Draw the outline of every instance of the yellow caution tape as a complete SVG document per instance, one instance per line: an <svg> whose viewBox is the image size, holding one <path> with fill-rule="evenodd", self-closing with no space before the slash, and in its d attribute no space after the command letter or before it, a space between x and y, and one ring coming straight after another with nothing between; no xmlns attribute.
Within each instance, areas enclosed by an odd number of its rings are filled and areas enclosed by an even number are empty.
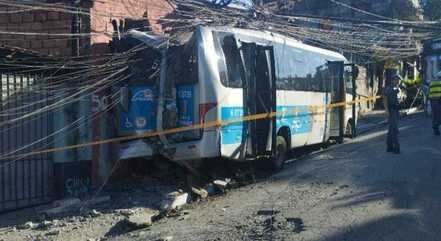
<svg viewBox="0 0 441 241"><path fill-rule="evenodd" d="M207 122L190 126L174 128L161 131L152 132L129 136L109 139L79 144L68 146L37 151L17 155L0 157L0 160L13 159L20 159L31 156L51 153L93 146L118 142L149 138L162 135L174 134L192 130L212 128L214 127L218 128L232 124L262 119L273 118L277 116L285 116L291 114L295 116L300 109L299 110L295 110L279 112L264 113L245 116L239 118L223 121L219 121L219 120ZM374 96L348 102L343 102L324 105L309 106L309 110L312 114L316 114L321 109L329 108L330 109L376 100L383 97L379 96Z"/></svg>

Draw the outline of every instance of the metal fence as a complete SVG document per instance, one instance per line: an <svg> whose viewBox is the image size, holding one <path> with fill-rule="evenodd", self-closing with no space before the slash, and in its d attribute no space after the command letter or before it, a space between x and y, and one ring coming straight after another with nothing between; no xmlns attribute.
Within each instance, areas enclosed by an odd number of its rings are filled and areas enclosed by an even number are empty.
<svg viewBox="0 0 441 241"><path fill-rule="evenodd" d="M1 92L0 109L0 151L1 155L0 164L0 212L12 210L45 203L51 201L53 196L53 162L51 156L47 154L29 156L25 158L10 158L6 159L3 157L17 154L18 155L37 150L49 148L53 146L52 139L50 135L53 131L53 117L51 113L46 111L40 112L41 108L49 105L51 98L47 89L47 85L41 73L24 74L22 73L5 73L0 73L1 77L0 88Z"/></svg>

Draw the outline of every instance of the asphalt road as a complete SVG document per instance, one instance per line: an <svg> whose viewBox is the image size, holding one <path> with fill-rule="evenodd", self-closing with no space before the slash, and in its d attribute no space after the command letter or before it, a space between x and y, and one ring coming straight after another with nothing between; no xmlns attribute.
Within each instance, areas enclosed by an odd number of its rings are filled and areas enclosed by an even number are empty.
<svg viewBox="0 0 441 241"><path fill-rule="evenodd" d="M334 147L288 165L281 173L251 185L230 191L227 195L197 204L188 210L188 214L161 220L149 229L132 232L116 237L110 240L155 240L173 237L172 240L208 241L213 240L263 240L362 241L366 240L379 241L393 240L402 241L418 241L441 240L441 138L432 135L429 120L420 114L401 120L401 133L402 155L385 153L385 126L374 129L351 142Z"/></svg>

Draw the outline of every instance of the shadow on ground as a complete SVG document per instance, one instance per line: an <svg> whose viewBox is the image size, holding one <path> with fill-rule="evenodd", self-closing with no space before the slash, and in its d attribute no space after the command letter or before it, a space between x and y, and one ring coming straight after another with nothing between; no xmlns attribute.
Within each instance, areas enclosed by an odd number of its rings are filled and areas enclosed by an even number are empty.
<svg viewBox="0 0 441 241"><path fill-rule="evenodd" d="M293 182L297 184L316 181L327 182L339 182L340 175L335 174L340 172L348 175L345 179L358 192L330 199L331 209L348 209L365 206L370 203L383 202L388 202L396 214L389 214L382 218L371 220L361 224L345 227L326 237L319 239L321 241L380 241L384 240L411 241L417 240L422 241L440 240L441 220L441 138L432 136L429 120L412 118L402 122L401 138L403 153L399 155L384 153L384 135L374 135L361 141L343 146L329 156L326 161L315 158L314 165L304 173L300 174ZM353 157L348 164L345 155L349 155ZM278 176L282 180L287 177L283 173ZM334 161L333 166L325 163L330 160ZM296 163L292 168L304 164ZM361 154L356 155L355 151Z"/></svg>

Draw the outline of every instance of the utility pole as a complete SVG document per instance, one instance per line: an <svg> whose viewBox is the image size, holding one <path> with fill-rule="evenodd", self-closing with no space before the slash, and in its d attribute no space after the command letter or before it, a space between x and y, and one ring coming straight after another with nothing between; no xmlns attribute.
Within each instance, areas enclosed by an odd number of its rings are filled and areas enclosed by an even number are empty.
<svg viewBox="0 0 441 241"><path fill-rule="evenodd" d="M77 57L81 56L80 55L80 44L81 38L80 40L81 27L81 23L80 7L81 1L79 0L74 0L73 5L76 9L76 13L72 15L72 28L71 26L72 31L71 32L76 35L76 36L72 38L72 56Z"/></svg>

